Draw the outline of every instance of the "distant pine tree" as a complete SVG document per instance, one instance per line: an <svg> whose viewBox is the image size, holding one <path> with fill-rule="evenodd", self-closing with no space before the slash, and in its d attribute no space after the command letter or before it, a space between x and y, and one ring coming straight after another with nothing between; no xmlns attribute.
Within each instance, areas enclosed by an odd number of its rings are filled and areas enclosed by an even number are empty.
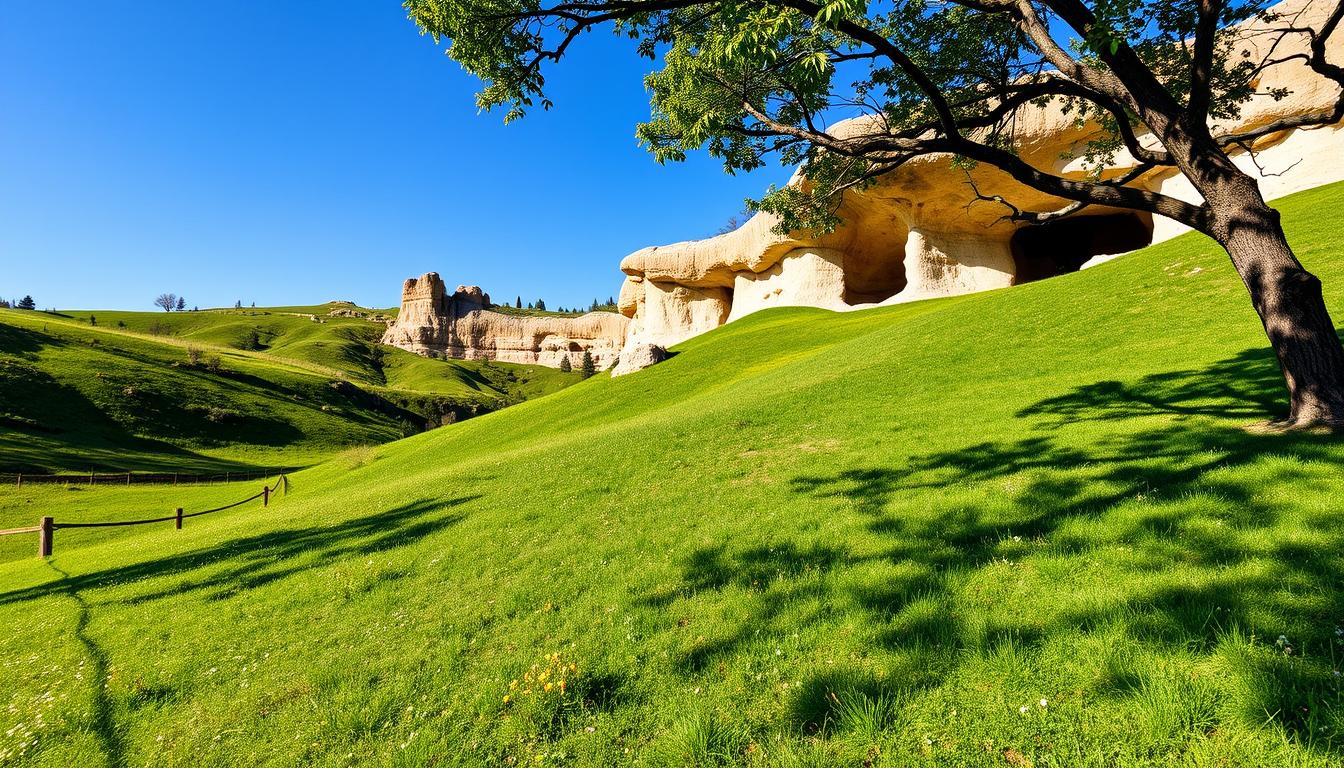
<svg viewBox="0 0 1344 768"><path fill-rule="evenodd" d="M519 309L523 308L522 307L521 297L520 296L516 298L515 303L515 308Z"/></svg>
<svg viewBox="0 0 1344 768"><path fill-rule="evenodd" d="M30 295L26 295L17 302L16 306L18 309L29 310L35 310L35 301Z"/></svg>
<svg viewBox="0 0 1344 768"><path fill-rule="evenodd" d="M562 357L560 362L559 369L562 372L568 373L572 371L572 366L569 355L567 354Z"/></svg>
<svg viewBox="0 0 1344 768"><path fill-rule="evenodd" d="M97 326L97 321L96 316L91 314L89 317L89 322L91 326Z"/></svg>
<svg viewBox="0 0 1344 768"><path fill-rule="evenodd" d="M545 303L543 299L538 299L536 303L536 309L544 311L546 308Z"/></svg>
<svg viewBox="0 0 1344 768"><path fill-rule="evenodd" d="M589 350L585 349L582 357L581 370L582 374L585 379L594 375L596 372L595 364Z"/></svg>
<svg viewBox="0 0 1344 768"><path fill-rule="evenodd" d="M186 306L184 298L179 296L176 303L175 311L185 311Z"/></svg>

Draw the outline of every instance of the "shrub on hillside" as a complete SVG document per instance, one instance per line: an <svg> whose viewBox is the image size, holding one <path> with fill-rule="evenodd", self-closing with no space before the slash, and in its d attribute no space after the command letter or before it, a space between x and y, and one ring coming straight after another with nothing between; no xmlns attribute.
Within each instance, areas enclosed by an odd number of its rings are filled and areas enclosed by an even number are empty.
<svg viewBox="0 0 1344 768"><path fill-rule="evenodd" d="M565 354L562 358L559 367L559 371L567 373L572 371L572 366L569 355Z"/></svg>
<svg viewBox="0 0 1344 768"><path fill-rule="evenodd" d="M594 361L589 350L584 350L582 358L581 368L582 374L585 379L594 375L596 371Z"/></svg>
<svg viewBox="0 0 1344 768"><path fill-rule="evenodd" d="M203 357L203 351L200 347L194 346L187 346L186 351L187 358L189 365L194 367L200 365Z"/></svg>
<svg viewBox="0 0 1344 768"><path fill-rule="evenodd" d="M247 418L243 413L237 410L223 407L198 404L191 404L184 407L186 412L203 417L208 421L218 424L231 424L243 422Z"/></svg>
<svg viewBox="0 0 1344 768"><path fill-rule="evenodd" d="M264 348L259 332L256 328L245 331L235 344L236 347L243 350L254 351L260 350Z"/></svg>
<svg viewBox="0 0 1344 768"><path fill-rule="evenodd" d="M208 371L218 374L222 372L222 361L218 355L212 355L205 360L205 366Z"/></svg>

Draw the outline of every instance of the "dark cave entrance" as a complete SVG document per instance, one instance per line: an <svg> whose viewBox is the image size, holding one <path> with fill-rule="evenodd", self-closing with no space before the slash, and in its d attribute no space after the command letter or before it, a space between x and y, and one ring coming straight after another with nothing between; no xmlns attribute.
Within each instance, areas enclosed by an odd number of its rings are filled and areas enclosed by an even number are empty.
<svg viewBox="0 0 1344 768"><path fill-rule="evenodd" d="M862 240L856 238L845 251L843 259L844 291L843 301L849 305L879 303L895 295L905 288L908 282L905 270L905 249L908 231L894 223L884 227L871 229Z"/></svg>
<svg viewBox="0 0 1344 768"><path fill-rule="evenodd" d="M1021 284L1078 271L1084 263L1095 256L1125 253L1151 244L1153 227L1151 215L1127 212L1110 214L1072 217L1049 223L1024 227L1013 233L1010 243L1016 269L1013 284Z"/></svg>

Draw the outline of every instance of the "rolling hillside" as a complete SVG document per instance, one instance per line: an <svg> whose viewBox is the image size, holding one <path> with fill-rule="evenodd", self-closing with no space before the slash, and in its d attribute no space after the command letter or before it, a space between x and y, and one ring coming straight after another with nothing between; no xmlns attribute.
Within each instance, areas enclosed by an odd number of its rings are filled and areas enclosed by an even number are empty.
<svg viewBox="0 0 1344 768"><path fill-rule="evenodd" d="M205 472L309 464L348 446L386 442L441 422L447 413L461 419L563 388L580 377L541 367L470 361L433 360L378 344L384 326L362 318L327 316L331 306L168 313L87 311L53 313L0 310L0 471L109 470Z"/></svg>
<svg viewBox="0 0 1344 768"><path fill-rule="evenodd" d="M7 540L0 570L0 699L0 760L19 765L475 765L1001 766L1338 765L1344 756L1340 659L1344 657L1344 447L1337 436L1247 429L1283 410L1280 376L1235 272L1210 242L1187 236L1076 274L991 293L843 314L801 308L764 311L683 344L671 360L631 377L601 377L489 415L331 461L293 476L293 491L266 510L248 507L192 521L186 528L59 530L49 564ZM11 489L0 494L0 526L31 524L39 509L67 520L121 518L232 501L252 486L186 489ZM1300 258L1323 279L1335 319L1344 318L1344 252L1337 236L1344 184L1279 201Z"/></svg>

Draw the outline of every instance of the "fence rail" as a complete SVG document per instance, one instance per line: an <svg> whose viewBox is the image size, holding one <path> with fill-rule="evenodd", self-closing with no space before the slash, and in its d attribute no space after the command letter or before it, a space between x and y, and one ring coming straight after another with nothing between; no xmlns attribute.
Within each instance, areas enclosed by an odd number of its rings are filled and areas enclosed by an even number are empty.
<svg viewBox="0 0 1344 768"><path fill-rule="evenodd" d="M112 485L153 484L202 484L249 481L264 479L297 471L303 467L277 467L253 471L206 474L134 472L109 473L105 472L68 473L56 474L0 473L0 484L8 484L20 487L26 484Z"/></svg>
<svg viewBox="0 0 1344 768"><path fill-rule="evenodd" d="M177 507L173 516L133 520L71 523L56 522L53 517L47 516L42 517L37 526L0 530L0 536L20 534L35 533L39 534L38 557L45 558L52 554L54 543L54 532L59 529L72 528L86 528L117 527L169 522L175 522L176 529L182 529L184 519L213 513L231 509L261 498L264 507L268 506L271 494L280 489L283 495L287 495L289 484L286 474L280 474L274 485L264 485L261 491L244 499L218 507L185 514L183 507Z"/></svg>

